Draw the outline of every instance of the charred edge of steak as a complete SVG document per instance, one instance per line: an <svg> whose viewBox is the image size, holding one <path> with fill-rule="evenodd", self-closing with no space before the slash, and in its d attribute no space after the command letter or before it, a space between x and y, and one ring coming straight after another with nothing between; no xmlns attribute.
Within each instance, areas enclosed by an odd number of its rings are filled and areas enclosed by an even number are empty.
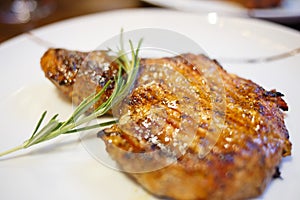
<svg viewBox="0 0 300 200"><path fill-rule="evenodd" d="M275 179L279 178L280 179L284 179L281 177L281 173L278 165L275 169L275 173L273 175L274 180Z"/></svg>
<svg viewBox="0 0 300 200"><path fill-rule="evenodd" d="M80 52L76 51L70 51L63 49L49 49L49 50L45 52L45 53L41 59L41 65L46 77L53 81L56 84L60 86L69 86L73 84L78 71L81 64L87 55L87 53Z"/></svg>

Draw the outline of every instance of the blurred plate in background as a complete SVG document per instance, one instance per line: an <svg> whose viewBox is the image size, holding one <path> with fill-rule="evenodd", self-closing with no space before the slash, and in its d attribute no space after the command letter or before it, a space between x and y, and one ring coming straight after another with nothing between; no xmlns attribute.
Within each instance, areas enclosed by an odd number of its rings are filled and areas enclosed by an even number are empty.
<svg viewBox="0 0 300 200"><path fill-rule="evenodd" d="M164 7L178 10L198 12L203 13L215 12L220 15L245 17L249 16L251 17L269 19L273 21L284 22L288 23L289 22L300 22L300 0L283 0L281 6L276 8L262 9L255 9L249 10L229 1L215 0L141 0L151 4Z"/></svg>

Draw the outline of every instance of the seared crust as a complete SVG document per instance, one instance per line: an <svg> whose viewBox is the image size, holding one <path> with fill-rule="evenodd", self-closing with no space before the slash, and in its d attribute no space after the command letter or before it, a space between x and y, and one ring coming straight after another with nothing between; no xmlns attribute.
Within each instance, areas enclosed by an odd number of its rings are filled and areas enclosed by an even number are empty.
<svg viewBox="0 0 300 200"><path fill-rule="evenodd" d="M199 156L199 146L208 130L209 119L200 118L199 126L196 136L184 155L171 164L161 169L144 173L130 173L144 188L154 194L178 199L247 199L260 195L272 178L283 156L291 155L291 144L288 139L288 133L283 120L284 116L280 109L287 110L287 105L276 91L267 91L253 82L228 73L219 66L218 70L223 80L226 93L226 107L224 128L212 150L203 158ZM106 143L108 152L120 165L126 171L139 169L127 154L118 149L123 149L129 152L135 151L146 152L154 145L150 140L141 140L136 137L132 137L133 133L122 130L118 126L114 126L110 129L105 130L100 135ZM208 61L206 57L188 54L183 56L192 64L182 62L182 57L144 60L144 68L154 63L167 63L176 70L184 69L183 74L189 77L193 84L198 86L202 79L198 72L193 72L193 66L199 63L199 59ZM147 87L141 86L134 90L130 99L140 99L134 104L129 106L132 112L132 116L141 115L134 112L137 107L141 110L148 110L147 104L157 105L153 99L145 98L145 96L157 97L157 92L164 89L158 89L156 83ZM153 160L146 162L141 159L138 161L139 167L153 165L157 159L153 157ZM172 138L166 130L159 136L161 144L168 145L163 138ZM138 123L142 120L149 120L146 115L138 118L133 117L130 119ZM180 121L180 115L169 114L169 117L176 121ZM210 109L210 102L202 103L202 107ZM202 91L208 95L210 91ZM167 112L174 109L166 108ZM136 95L146 93L141 97ZM174 129L178 124L173 125ZM199 102L204 100L199 98Z"/></svg>
<svg viewBox="0 0 300 200"><path fill-rule="evenodd" d="M106 51L97 51L87 52L71 51L63 49L50 49L46 51L41 59L41 67L44 72L46 77L69 99L77 106L81 101L92 93L100 91L109 80L113 81L105 93L101 98L94 106L96 108L109 97L113 90L114 80L118 70L118 65L114 62L114 58L108 56Z"/></svg>
<svg viewBox="0 0 300 200"><path fill-rule="evenodd" d="M99 133L99 137L103 139L106 144L107 150L113 159L117 161L121 168L131 176L147 190L155 195L177 199L246 199L260 195L271 180L282 158L291 154L291 146L288 133L284 123L284 116L281 110L288 110L287 104L282 98L282 94L274 90L267 91L253 82L228 73L216 62L201 55L185 54L178 57L157 59L145 59L141 60L140 74L135 88L126 100L125 99L115 113L120 119L120 123ZM201 70L202 66L214 66L222 81L224 88L226 106L224 112L218 114L224 117L224 122L219 136L215 144L208 154L202 155L204 144L211 139L210 130L214 111L210 96L215 89L212 85L207 84L207 79ZM185 77L189 82L192 96L183 100L177 98L186 95L180 88L174 92L168 86L168 76L163 74L157 80L149 70L153 66L166 66ZM183 120L194 125L196 132L188 143L177 144L181 138L177 134ZM194 97L197 101L191 101L190 112L199 113L199 119L184 115L184 103ZM173 158L170 163L164 158ZM152 156L141 156L153 152ZM49 61L41 64L49 65ZM79 89L78 96L83 92ZM179 80L178 84L185 84ZM60 90L62 87L56 84ZM186 147L182 152L182 146Z"/></svg>

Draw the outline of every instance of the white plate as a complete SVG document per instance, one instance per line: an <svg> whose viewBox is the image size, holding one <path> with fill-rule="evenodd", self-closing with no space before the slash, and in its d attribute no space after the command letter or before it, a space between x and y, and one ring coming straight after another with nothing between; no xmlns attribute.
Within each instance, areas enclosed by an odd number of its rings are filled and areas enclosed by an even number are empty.
<svg viewBox="0 0 300 200"><path fill-rule="evenodd" d="M248 10L235 3L218 0L143 0L143 1L159 6L176 9L178 10L199 12L201 13L216 12L221 15L240 16L244 16L244 17L248 16L267 19L277 20L286 22L287 20L292 21L298 20L299 23L300 15L300 0L283 0L281 5L276 8L260 9L256 9Z"/></svg>
<svg viewBox="0 0 300 200"><path fill-rule="evenodd" d="M300 33L276 25L256 20L247 19L210 17L158 9L156 10L122 10L76 18L58 23L35 30L33 34L57 47L81 50L93 50L102 42L119 32L122 26L126 31L147 27L166 28L183 34L197 42L213 57L247 57L266 56L284 52L300 46ZM1 199L42 199L47 200L58 199L88 200L108 199L117 199L128 200L141 199L145 200L154 199L131 180L123 174L106 167L94 160L80 143L79 138L77 134L58 138L54 140L0 159ZM1 83L0 90L1 112L0 151L19 144L29 137L40 115L44 110L48 110L50 115L59 112L63 120L72 110L70 104L63 99L49 81L45 79L39 65L40 58L47 48L42 43L32 39L29 35L22 35L0 45L0 77ZM298 124L300 112L299 102L300 98L299 89L300 55L270 63L250 64L233 64L223 63L226 70L237 74L257 82L267 89L276 88L287 96L285 98L291 109L287 114L286 122L293 144L293 156L284 160L281 167L283 180L278 179L273 181L261 198L269 200L278 199L297 199L300 195L298 187L300 162L300 138Z"/></svg>

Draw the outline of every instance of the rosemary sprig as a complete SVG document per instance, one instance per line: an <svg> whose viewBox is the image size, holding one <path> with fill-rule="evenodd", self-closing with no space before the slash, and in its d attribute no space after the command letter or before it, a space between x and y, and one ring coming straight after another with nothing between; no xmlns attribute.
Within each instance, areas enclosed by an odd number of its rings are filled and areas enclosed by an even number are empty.
<svg viewBox="0 0 300 200"><path fill-rule="evenodd" d="M90 114L86 115L86 111L93 105L97 102L106 90L111 83L109 80L104 87L96 94L92 94L80 103L69 118L65 121L59 121L57 118L58 114L54 115L42 128L40 128L45 118L47 112L45 111L41 116L35 128L33 133L29 139L25 141L20 145L6 151L0 153L0 157L14 152L23 149L25 149L39 143L44 142L57 137L57 136L65 134L70 134L92 129L99 128L111 125L117 122L117 120L112 120L104 122L89 126L85 126L83 125L105 114L113 105L122 99L127 93L130 89L134 81L138 71L139 65L139 60L138 55L142 40L140 40L135 51L133 46L132 41L129 41L132 53L132 57L130 62L125 53L123 45L123 38L121 33L120 41L121 47L117 54L117 61L119 65L119 69L117 77L115 83L114 89L110 97Z"/></svg>

